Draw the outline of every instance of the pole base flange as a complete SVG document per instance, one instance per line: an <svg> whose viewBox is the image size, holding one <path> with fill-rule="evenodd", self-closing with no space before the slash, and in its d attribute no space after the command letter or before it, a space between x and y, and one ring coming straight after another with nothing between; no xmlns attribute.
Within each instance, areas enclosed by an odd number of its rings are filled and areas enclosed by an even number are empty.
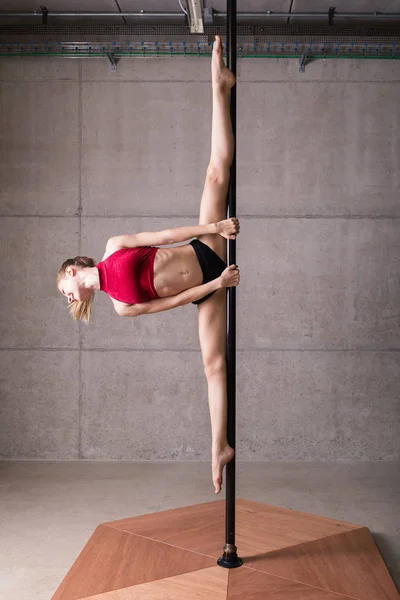
<svg viewBox="0 0 400 600"><path fill-rule="evenodd" d="M225 558L224 556L220 557L217 561L217 563L220 567L227 568L235 568L239 567L243 565L243 560L241 559L236 555L234 557L230 556L229 558Z"/></svg>
<svg viewBox="0 0 400 600"><path fill-rule="evenodd" d="M218 565L224 568L236 568L243 565L243 560L237 556L237 546L230 544L226 544L224 548L224 552L222 556L217 561Z"/></svg>

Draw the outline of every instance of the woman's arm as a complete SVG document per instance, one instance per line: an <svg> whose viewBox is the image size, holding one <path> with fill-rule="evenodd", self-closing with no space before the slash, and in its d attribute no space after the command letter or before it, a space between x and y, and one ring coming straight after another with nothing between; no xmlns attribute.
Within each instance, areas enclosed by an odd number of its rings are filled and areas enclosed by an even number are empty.
<svg viewBox="0 0 400 600"><path fill-rule="evenodd" d="M138 316L141 314L150 314L169 310L198 300L210 293L225 287L235 287L239 284L240 276L239 271L235 264L226 268L221 276L205 284L188 289L174 296L156 299L143 303L131 305L115 306L116 310L120 316Z"/></svg>
<svg viewBox="0 0 400 600"><path fill-rule="evenodd" d="M136 234L127 234L113 237L108 240L107 246L115 249L122 248L127 248L143 246L151 246L172 244L185 241L189 239L203 235L214 234L219 234L228 239L235 239L240 227L237 218L231 218L215 223L188 226L175 228L154 232L143 232Z"/></svg>

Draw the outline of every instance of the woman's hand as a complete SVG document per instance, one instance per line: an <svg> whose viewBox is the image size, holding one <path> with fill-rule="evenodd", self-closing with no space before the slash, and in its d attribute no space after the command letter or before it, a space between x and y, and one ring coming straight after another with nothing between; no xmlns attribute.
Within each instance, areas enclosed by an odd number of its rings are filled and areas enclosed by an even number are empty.
<svg viewBox="0 0 400 600"><path fill-rule="evenodd" d="M221 280L221 287L235 287L239 284L240 278L240 273L238 267L235 265L230 265L224 270L219 279Z"/></svg>
<svg viewBox="0 0 400 600"><path fill-rule="evenodd" d="M227 219L217 222L216 225L217 233L223 237L227 239L235 239L240 230L240 225L239 220L235 217Z"/></svg>

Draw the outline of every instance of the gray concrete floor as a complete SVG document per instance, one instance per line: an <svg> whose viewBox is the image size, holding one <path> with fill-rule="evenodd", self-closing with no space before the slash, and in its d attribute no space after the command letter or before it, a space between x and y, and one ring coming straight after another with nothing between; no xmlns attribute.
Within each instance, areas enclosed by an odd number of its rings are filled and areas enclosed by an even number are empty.
<svg viewBox="0 0 400 600"><path fill-rule="evenodd" d="M25 461L1 461L0 466L0 597L5 600L49 600L99 523L219 499L214 495L210 479L210 464L205 462L123 462L75 461L71 462ZM237 466L237 497L253 500L367 526L371 532L396 585L400 587L400 483L398 462L352 462L335 463L240 462Z"/></svg>

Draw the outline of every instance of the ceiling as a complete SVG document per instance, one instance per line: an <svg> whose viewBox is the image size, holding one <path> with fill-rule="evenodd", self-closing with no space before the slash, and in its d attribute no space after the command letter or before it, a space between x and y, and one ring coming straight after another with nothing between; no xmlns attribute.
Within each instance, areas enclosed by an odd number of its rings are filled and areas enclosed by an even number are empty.
<svg viewBox="0 0 400 600"><path fill-rule="evenodd" d="M41 14L41 6L45 6L49 12L112 12L117 14L121 12L164 12L183 13L178 0L0 0L0 21L1 25L41 23L41 16L35 17L1 17L1 12L36 11ZM327 13L324 19L310 17L306 19L291 17L289 23L316 24L327 24L329 8L334 5L337 13L343 12L360 13L400 13L400 0L237 0L237 13L265 12L269 10L276 12L296 13L301 12L318 12ZM48 24L64 24L75 23L106 24L111 23L115 25L134 24L152 24L161 20L154 17L54 17L49 16ZM215 11L226 12L226 0L197 0L203 2L203 7L212 7ZM350 19L335 17L335 24L342 26L354 25L367 22L362 18L354 18ZM366 20L369 25L382 24L394 24L393 19L374 18ZM287 17L275 18L267 18L269 23L276 25L286 25L288 21ZM185 24L185 18L178 16L168 22ZM246 22L254 23L260 18L252 18ZM186 8L186 0L181 0L182 5ZM400 24L400 18L396 22Z"/></svg>

